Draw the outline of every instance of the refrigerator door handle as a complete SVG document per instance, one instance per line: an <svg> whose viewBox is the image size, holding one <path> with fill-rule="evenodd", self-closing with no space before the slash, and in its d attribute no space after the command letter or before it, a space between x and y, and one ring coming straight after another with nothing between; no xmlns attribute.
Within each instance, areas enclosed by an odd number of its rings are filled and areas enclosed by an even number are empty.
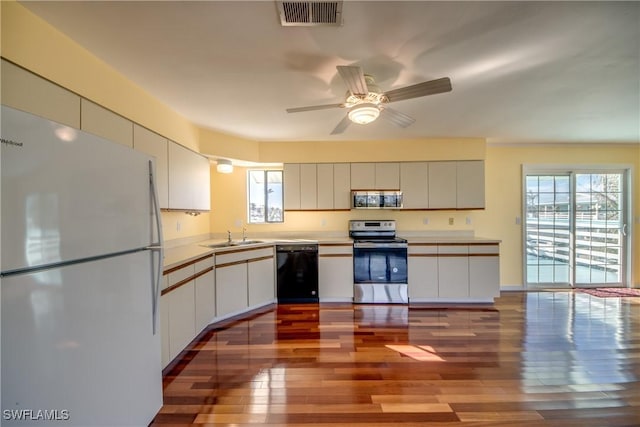
<svg viewBox="0 0 640 427"><path fill-rule="evenodd" d="M150 191L152 197L158 242L151 245L147 249L158 253L158 262L155 270L155 275L152 274L152 281L151 285L152 289L152 323L153 335L156 335L157 329L157 322L160 291L160 286L162 278L162 274L164 254L164 250L162 244L163 240L160 208L158 200L156 182L153 167L153 161L149 160L149 167Z"/></svg>

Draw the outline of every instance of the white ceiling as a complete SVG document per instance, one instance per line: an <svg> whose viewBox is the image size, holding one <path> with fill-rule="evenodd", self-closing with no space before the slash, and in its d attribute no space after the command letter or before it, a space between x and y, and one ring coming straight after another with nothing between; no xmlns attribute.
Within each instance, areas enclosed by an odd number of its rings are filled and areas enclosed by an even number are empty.
<svg viewBox="0 0 640 427"><path fill-rule="evenodd" d="M115 1L23 2L23 4L163 102L198 125L255 140L359 140L437 137L483 137L493 143L530 142L640 142L640 2L502 2L344 1L342 27L281 27L275 1L181 1L141 2ZM330 132L345 115L343 108L287 114L285 108L343 102L346 89L336 70L336 65L360 65L384 91L445 76L452 80L453 92L397 102L392 107L417 119L413 125L403 130L382 119L365 126L352 124L343 134L331 137Z"/></svg>

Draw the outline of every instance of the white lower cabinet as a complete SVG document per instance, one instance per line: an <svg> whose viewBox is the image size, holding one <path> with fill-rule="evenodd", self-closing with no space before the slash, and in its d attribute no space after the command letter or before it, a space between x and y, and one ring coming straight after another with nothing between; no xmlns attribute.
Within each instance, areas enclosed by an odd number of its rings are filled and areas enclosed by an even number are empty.
<svg viewBox="0 0 640 427"><path fill-rule="evenodd" d="M213 255L208 255L169 269L164 272L165 283L161 292L160 305L161 358L163 367L167 366L196 336L215 316L215 277L213 267L214 260Z"/></svg>
<svg viewBox="0 0 640 427"><path fill-rule="evenodd" d="M408 286L409 300L432 299L438 296L438 271L437 244L411 244L408 249Z"/></svg>
<svg viewBox="0 0 640 427"><path fill-rule="evenodd" d="M409 296L410 302L490 302L500 294L499 273L499 243L480 243L470 242L468 243L413 243L409 245L408 256L408 270Z"/></svg>
<svg viewBox="0 0 640 427"><path fill-rule="evenodd" d="M248 304L250 308L257 306L262 305L275 299L275 267L273 257L266 258L248 261L247 267L248 273Z"/></svg>
<svg viewBox="0 0 640 427"><path fill-rule="evenodd" d="M258 248L250 248L236 249L216 254L216 315L218 319L231 316L256 307L270 303L275 302L275 282L274 247L260 247Z"/></svg>
<svg viewBox="0 0 640 427"><path fill-rule="evenodd" d="M195 320L196 332L197 334L213 321L216 315L216 304L215 281L215 271L212 266L207 272L195 278Z"/></svg>
<svg viewBox="0 0 640 427"><path fill-rule="evenodd" d="M485 245L474 245L469 247L469 263L470 297L475 298L480 298L489 296L494 297L498 297L500 293L499 284L500 267L499 262L499 246L496 244L489 244Z"/></svg>
<svg viewBox="0 0 640 427"><path fill-rule="evenodd" d="M169 323L168 327L169 349L169 359L172 360L189 344L196 334L194 308L195 302L194 281L190 281L171 292L166 295L168 306Z"/></svg>
<svg viewBox="0 0 640 427"><path fill-rule="evenodd" d="M248 307L247 276L247 270L246 261L238 261L238 262L226 264L218 264L216 267L216 312L218 317L223 317L226 315L238 313L242 311Z"/></svg>
<svg viewBox="0 0 640 427"><path fill-rule="evenodd" d="M467 257L438 257L438 272L439 276L438 289L438 297L443 299L462 298L469 298L469 269Z"/></svg>
<svg viewBox="0 0 640 427"><path fill-rule="evenodd" d="M319 262L318 271L319 287L318 292L320 301L352 301L354 296L353 269L353 246L350 242L349 244L319 244Z"/></svg>

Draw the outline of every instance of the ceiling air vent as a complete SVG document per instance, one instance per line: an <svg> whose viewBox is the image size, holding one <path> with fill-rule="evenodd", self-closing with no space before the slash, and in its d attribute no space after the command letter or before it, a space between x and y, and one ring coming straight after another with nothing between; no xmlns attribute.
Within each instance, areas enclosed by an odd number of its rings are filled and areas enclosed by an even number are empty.
<svg viewBox="0 0 640 427"><path fill-rule="evenodd" d="M342 25L342 0L338 1L276 1L282 26L337 26Z"/></svg>

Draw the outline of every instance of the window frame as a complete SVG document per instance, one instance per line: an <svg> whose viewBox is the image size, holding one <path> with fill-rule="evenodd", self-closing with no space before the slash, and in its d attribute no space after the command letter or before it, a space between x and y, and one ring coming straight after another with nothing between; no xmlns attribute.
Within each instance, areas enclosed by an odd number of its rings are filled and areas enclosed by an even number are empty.
<svg viewBox="0 0 640 427"><path fill-rule="evenodd" d="M622 246L624 267L621 271L621 285L627 287L631 286L631 280L634 264L631 252L633 235L633 196L635 189L633 185L635 172L633 164L617 164L522 164L521 189L522 198L521 217L522 279L524 288L536 289L535 283L529 284L527 276L527 254L526 249L527 235L526 217L527 213L526 179L529 175L552 174L568 174L570 178L570 191L572 200L575 204L575 175L586 173L622 173L624 190L621 195L624 199L624 207L620 214L624 217L621 220L626 231L624 245ZM573 288L577 286L586 287L583 283L576 283L575 274L571 274L569 286ZM575 247L575 242L572 242L572 251ZM574 212L576 207L572 206Z"/></svg>
<svg viewBox="0 0 640 427"><path fill-rule="evenodd" d="M284 222L284 171L281 169L247 169L247 224L279 224ZM263 178L264 178L262 187L264 200L264 209L262 221L258 222L252 220L251 211L252 196L251 187L251 173L263 172ZM281 219L279 220L270 220L268 215L269 209L268 175L272 173L276 173L280 175L280 181L282 189L281 191L280 204L282 212Z"/></svg>

